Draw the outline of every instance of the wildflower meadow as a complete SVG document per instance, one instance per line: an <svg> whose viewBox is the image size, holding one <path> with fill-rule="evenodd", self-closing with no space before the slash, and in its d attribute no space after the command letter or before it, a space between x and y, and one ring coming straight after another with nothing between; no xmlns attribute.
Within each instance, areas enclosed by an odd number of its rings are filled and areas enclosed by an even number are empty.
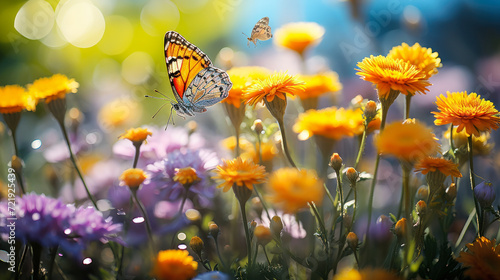
<svg viewBox="0 0 500 280"><path fill-rule="evenodd" d="M189 0L105 1L81 0L16 0L2 6L0 50L0 279L156 279L160 280L257 279L500 279L500 210L499 195L500 153L495 142L500 138L500 85L499 4L493 1L418 1L298 1Z"/></svg>

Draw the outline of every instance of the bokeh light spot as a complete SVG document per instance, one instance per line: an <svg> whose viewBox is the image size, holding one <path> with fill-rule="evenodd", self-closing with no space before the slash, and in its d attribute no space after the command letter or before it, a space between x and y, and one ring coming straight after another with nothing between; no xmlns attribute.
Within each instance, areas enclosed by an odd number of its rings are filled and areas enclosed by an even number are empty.
<svg viewBox="0 0 500 280"><path fill-rule="evenodd" d="M181 12L186 13L186 14L193 13L200 11L209 1L207 0L174 0L175 3Z"/></svg>
<svg viewBox="0 0 500 280"><path fill-rule="evenodd" d="M104 53L108 55L115 55L120 54L126 50L130 45L132 41L133 37L133 27L129 20L121 16L113 15L106 18L106 28L103 36L101 40L98 45L100 50Z"/></svg>
<svg viewBox="0 0 500 280"><path fill-rule="evenodd" d="M125 80L131 84L138 85L147 81L153 71L154 67L154 62L151 56L144 52L135 52L130 55L123 61L122 66L122 75Z"/></svg>
<svg viewBox="0 0 500 280"><path fill-rule="evenodd" d="M182 232L178 234L177 237L178 239L182 241L186 239L186 234Z"/></svg>
<svg viewBox="0 0 500 280"><path fill-rule="evenodd" d="M175 29L179 23L180 19L180 15L179 11L177 7L173 2L166 0L151 0L144 6L141 12L140 18L141 26L149 35L154 36L164 35L166 31Z"/></svg>
<svg viewBox="0 0 500 280"><path fill-rule="evenodd" d="M42 144L42 141L39 139L35 139L31 144L32 149L36 150L40 148Z"/></svg>
<svg viewBox="0 0 500 280"><path fill-rule="evenodd" d="M30 0L25 3L19 10L15 17L14 24L15 29L26 38L34 40L40 39L46 36L52 30L54 23L55 13L53 9L49 3L43 0Z"/></svg>
<svg viewBox="0 0 500 280"><path fill-rule="evenodd" d="M86 48L91 47L98 43L104 34L105 26L104 16L98 8L89 0L70 0L61 4L63 6L58 7L56 20L57 24L60 29L62 34L67 41L73 45L82 48Z"/></svg>
<svg viewBox="0 0 500 280"><path fill-rule="evenodd" d="M179 244L178 247L178 249L183 250L187 249L187 245L185 244Z"/></svg>

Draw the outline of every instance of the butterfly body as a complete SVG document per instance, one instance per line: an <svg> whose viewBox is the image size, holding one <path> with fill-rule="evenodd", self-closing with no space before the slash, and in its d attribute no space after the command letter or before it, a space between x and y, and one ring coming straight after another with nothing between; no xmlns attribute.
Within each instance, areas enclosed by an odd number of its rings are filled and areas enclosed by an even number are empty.
<svg viewBox="0 0 500 280"><path fill-rule="evenodd" d="M207 110L205 107L211 106L221 101L227 97L232 84L227 73L219 68L214 67L208 56L202 52L199 48L189 42L176 31L170 31L165 34L165 57L169 78L176 101L171 103L173 108L180 117L192 116L196 113L201 113Z"/></svg>
<svg viewBox="0 0 500 280"><path fill-rule="evenodd" d="M263 17L265 18L260 19L255 25L252 31L251 36L246 39L248 40L247 44L248 46L250 42L253 42L255 46L257 41L258 40L264 41L272 38L272 36L271 27L267 24L269 24L269 18L267 17Z"/></svg>

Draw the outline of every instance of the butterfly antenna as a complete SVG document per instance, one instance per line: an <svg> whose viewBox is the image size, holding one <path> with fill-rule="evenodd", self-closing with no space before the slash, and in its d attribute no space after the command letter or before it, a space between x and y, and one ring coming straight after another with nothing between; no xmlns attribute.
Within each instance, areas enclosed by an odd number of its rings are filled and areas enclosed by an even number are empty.
<svg viewBox="0 0 500 280"><path fill-rule="evenodd" d="M156 116L161 110L166 104L167 106L167 103L166 103L162 105L155 113L152 117L154 119Z"/></svg>
<svg viewBox="0 0 500 280"><path fill-rule="evenodd" d="M176 102L173 99L167 96L159 91L155 89L154 91L164 97L164 98L157 97L149 95L145 95L145 97L158 99L163 100L167 100L172 102Z"/></svg>
<svg viewBox="0 0 500 280"><path fill-rule="evenodd" d="M171 109L169 117L167 121L166 128L165 126L165 131L167 130L168 126L169 123L172 118L172 124L175 126L174 118L172 117L173 113L173 107L171 107Z"/></svg>

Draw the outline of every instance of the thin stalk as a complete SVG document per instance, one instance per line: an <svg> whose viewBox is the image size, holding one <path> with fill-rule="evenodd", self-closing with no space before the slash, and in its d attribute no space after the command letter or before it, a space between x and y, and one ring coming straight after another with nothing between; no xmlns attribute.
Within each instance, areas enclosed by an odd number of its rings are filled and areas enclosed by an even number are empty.
<svg viewBox="0 0 500 280"><path fill-rule="evenodd" d="M48 278L51 279L52 279L52 276L54 264L57 251L57 245L55 248L51 248L50 255L49 263L48 268Z"/></svg>
<svg viewBox="0 0 500 280"><path fill-rule="evenodd" d="M264 245L261 245L262 247L266 258L269 266L271 265L271 263L267 253Z"/></svg>
<svg viewBox="0 0 500 280"><path fill-rule="evenodd" d="M404 110L405 119L408 119L409 117L410 111L410 107L412 96L411 94L407 94L406 96L405 103L405 112Z"/></svg>
<svg viewBox="0 0 500 280"><path fill-rule="evenodd" d="M11 132L13 141L14 150L16 157L20 158L19 156L19 152L16 139L17 126L11 128ZM21 192L21 196L25 194L26 192L24 185L23 179L21 175L16 172L17 181L18 181Z"/></svg>
<svg viewBox="0 0 500 280"><path fill-rule="evenodd" d="M402 188L400 199L400 201L397 214L397 220L398 220L401 218L402 210L403 212L404 197L405 194Z"/></svg>
<svg viewBox="0 0 500 280"><path fill-rule="evenodd" d="M235 149L236 157L239 157L240 153L240 145L239 141L240 137L240 133L239 128L236 128L235 126L236 133L235 131L236 144Z"/></svg>
<svg viewBox="0 0 500 280"><path fill-rule="evenodd" d="M140 154L140 147L142 144L142 142L137 143L135 142L134 141L134 145L136 149L135 148L135 152L133 164L133 168L136 168L137 167L138 161Z"/></svg>
<svg viewBox="0 0 500 280"><path fill-rule="evenodd" d="M187 199L188 193L188 188L185 188L185 193L182 200L178 213L177 212L176 217L181 215L183 210L183 208ZM175 231L172 236L171 243L171 247L174 248L174 243L175 237L177 233L177 231Z"/></svg>
<svg viewBox="0 0 500 280"><path fill-rule="evenodd" d="M147 213L142 204L138 198L136 193L135 191L131 191L134 199L144 218L146 225L147 232L151 247L151 252L153 257L154 257L155 247L151 228L147 214Z"/></svg>
<svg viewBox="0 0 500 280"><path fill-rule="evenodd" d="M128 231L130 215L132 213L133 207L133 199L134 198L130 197L129 202L129 208L128 206L129 212L126 216L123 225L123 234L124 234ZM125 252L125 246L123 245L121 245L121 253L119 257L120 257L118 264L118 275L122 276L123 267L123 263Z"/></svg>
<svg viewBox="0 0 500 280"><path fill-rule="evenodd" d="M250 235L248 227L248 223L246 213L245 204L240 202L240 209L242 216L243 224L245 232L246 242L247 247L248 263L248 267L249 269L253 266L252 265L251 259L252 260L251 254L252 256L251 247L251 242Z"/></svg>
<svg viewBox="0 0 500 280"><path fill-rule="evenodd" d="M41 280L42 278L40 274L41 255L42 251L42 247L40 244L34 243L31 245L33 252L32 262L33 266L33 279L36 280Z"/></svg>
<svg viewBox="0 0 500 280"><path fill-rule="evenodd" d="M408 243L405 247L405 266L409 266L409 257L410 250L409 241L412 240L411 235L411 225L413 224L411 214L411 200L409 188L410 174L410 169L407 165L407 163L402 163L403 175L403 181L404 203L404 216L406 219L406 242Z"/></svg>
<svg viewBox="0 0 500 280"><path fill-rule="evenodd" d="M17 271L16 270L15 278L16 280L19 279L20 275L22 271L23 264L26 258L27 253L29 249L29 245L25 244L22 250L22 252L20 256L20 259Z"/></svg>
<svg viewBox="0 0 500 280"><path fill-rule="evenodd" d="M452 152L454 156L454 154L455 148L453 140L453 124L450 124L450 134L449 141L450 149Z"/></svg>
<svg viewBox="0 0 500 280"><path fill-rule="evenodd" d="M270 221L271 221L271 217L269 213L268 208L266 204L263 199L262 194L261 196L259 189L258 191L257 186L254 186L254 188L255 192L261 203L264 209L269 220Z"/></svg>
<svg viewBox="0 0 500 280"><path fill-rule="evenodd" d="M283 152L284 152L287 159L292 167L297 168L289 152L288 146L286 138L284 123L282 119L277 119L277 120L282 138L282 146Z"/></svg>
<svg viewBox="0 0 500 280"><path fill-rule="evenodd" d="M88 197L90 199L96 210L100 211L92 195L91 194L85 181L83 175L78 166L72 150L69 138L65 127L63 122L62 121L58 121L58 122L60 126L65 140L69 150L70 158L71 161L75 168L75 169L83 184Z"/></svg>
<svg viewBox="0 0 500 280"><path fill-rule="evenodd" d="M476 214L476 208L474 208L469 215L469 216L461 231L459 236L455 244L455 248L456 250L461 243L469 226L473 219Z"/></svg>
<svg viewBox="0 0 500 280"><path fill-rule="evenodd" d="M214 242L215 242L217 257L218 256L224 269L227 269L226 265L221 255L219 247L217 238L214 238Z"/></svg>
<svg viewBox="0 0 500 280"><path fill-rule="evenodd" d="M478 225L478 237L480 237L484 234L483 223L483 218L481 214L481 209L474 192L474 189L476 185L475 182L474 174L473 159L472 140L472 136L471 134L468 138L468 142L469 164L469 168L471 187L472 193L473 195L476 212L476 221Z"/></svg>
<svg viewBox="0 0 500 280"><path fill-rule="evenodd" d="M332 206L336 206L335 200L331 194L331 193L325 183L323 183L324 188L328 197L332 204Z"/></svg>
<svg viewBox="0 0 500 280"><path fill-rule="evenodd" d="M367 126L366 122L364 127L365 127L363 132L359 149L357 157L354 165L354 169L357 169L357 167L362 157L362 155L364 151L366 143L367 133Z"/></svg>

